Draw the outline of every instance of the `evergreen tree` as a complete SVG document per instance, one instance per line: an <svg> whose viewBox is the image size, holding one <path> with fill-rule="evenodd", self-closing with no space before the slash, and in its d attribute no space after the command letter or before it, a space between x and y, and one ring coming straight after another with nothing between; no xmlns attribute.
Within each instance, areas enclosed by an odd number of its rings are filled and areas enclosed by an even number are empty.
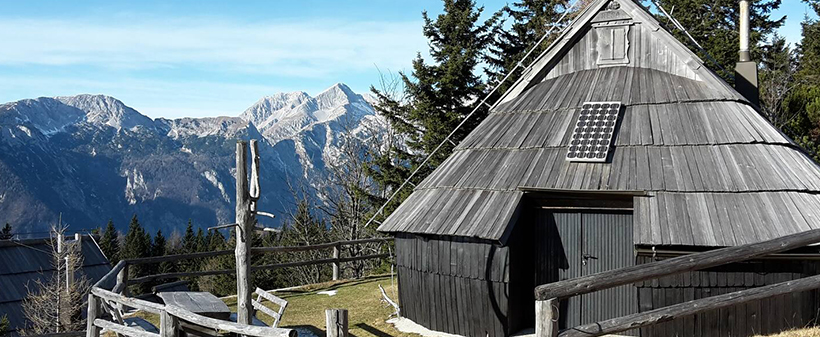
<svg viewBox="0 0 820 337"><path fill-rule="evenodd" d="M658 14L658 20L663 24L667 24L669 30L681 41L688 45L691 50L698 52L706 65L730 83L733 83L734 67L738 59L739 37L738 31L739 15L739 5L737 0L656 0L668 12L674 8L672 15L716 61L723 69L719 68L709 61L707 55L699 51L684 34L676 29L663 14ZM771 12L779 8L782 0L761 0L752 2L750 9L750 45L753 60L760 60L764 44L785 21L785 16L780 18L770 18ZM645 0L646 4L650 6L650 2Z"/></svg>
<svg viewBox="0 0 820 337"><path fill-rule="evenodd" d="M5 336L8 332L10 328L10 323L7 314L3 314L3 315L0 319L0 337Z"/></svg>
<svg viewBox="0 0 820 337"><path fill-rule="evenodd" d="M182 253L186 254L196 252L197 250L197 245L196 236L193 229L193 225L191 220L189 220L186 228L185 233L182 239Z"/></svg>
<svg viewBox="0 0 820 337"><path fill-rule="evenodd" d="M197 231L196 239L195 252L203 252L208 250L208 242L207 242L203 231L201 227Z"/></svg>
<svg viewBox="0 0 820 337"><path fill-rule="evenodd" d="M119 234L114 225L112 220L109 220L103 233L101 239L99 243L100 248L104 254L109 260L112 265L118 263L120 259L119 257L120 249Z"/></svg>
<svg viewBox="0 0 820 337"><path fill-rule="evenodd" d="M127 259L142 258L151 256L152 248L150 233L149 235L140 224L136 215L134 215L129 225L129 229L125 237L123 248L121 252L121 259ZM134 265L129 267L129 278L134 278L145 275L148 270L144 265ZM137 294L147 293L149 288L147 284L134 285L134 289Z"/></svg>
<svg viewBox="0 0 820 337"><path fill-rule="evenodd" d="M12 226L8 223L7 222L0 232L0 240L7 240L11 239L13 235L12 232Z"/></svg>
<svg viewBox="0 0 820 337"><path fill-rule="evenodd" d="M152 245L152 249L151 256L165 256L167 253L167 241L164 235L161 230L158 230L153 240ZM161 262L159 265L155 266L153 273L159 274L172 272L174 270L173 263L169 262Z"/></svg>
<svg viewBox="0 0 820 337"><path fill-rule="evenodd" d="M444 0L444 12L433 19L424 11L422 15L424 20L423 33L427 38L433 63L428 65L419 53L413 62L412 74L399 73L403 86L403 97L395 97L390 93L370 87L377 99L375 109L388 120L395 132L406 141L406 148L397 145L382 154L377 154L369 164L369 174L385 191L395 188L429 155L474 108L485 92L485 86L476 69L492 39L492 31L499 20L497 15L482 23L478 21L484 7L477 8L473 0ZM454 143L446 142L425 165L415 179L419 181L442 162L452 151ZM482 105L479 110L451 139L456 144L486 116L487 109ZM398 203L409 194L409 189L404 189Z"/></svg>
<svg viewBox="0 0 820 337"><path fill-rule="evenodd" d="M506 17L506 20L513 20L508 29L500 25L496 26L494 39L491 44L486 60L489 65L486 71L491 83L499 83L506 74L514 70L513 75L500 85L496 96L500 97L520 76L524 68L528 65L544 50L549 46L561 30L570 21L559 22L560 17L567 8L567 1L561 0L521 0L501 9L497 15ZM537 46L538 41L554 26L551 36L545 39ZM523 59L526 54L532 47L536 48L527 60ZM523 67L515 68L519 61L522 63Z"/></svg>

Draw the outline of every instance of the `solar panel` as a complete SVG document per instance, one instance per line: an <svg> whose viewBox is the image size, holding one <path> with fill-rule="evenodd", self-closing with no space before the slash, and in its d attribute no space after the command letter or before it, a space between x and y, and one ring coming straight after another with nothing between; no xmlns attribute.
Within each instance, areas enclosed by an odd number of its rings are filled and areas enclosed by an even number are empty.
<svg viewBox="0 0 820 337"><path fill-rule="evenodd" d="M574 127L570 144L566 157L567 161L588 162L605 162L609 152L621 108L621 102L585 102L582 107Z"/></svg>

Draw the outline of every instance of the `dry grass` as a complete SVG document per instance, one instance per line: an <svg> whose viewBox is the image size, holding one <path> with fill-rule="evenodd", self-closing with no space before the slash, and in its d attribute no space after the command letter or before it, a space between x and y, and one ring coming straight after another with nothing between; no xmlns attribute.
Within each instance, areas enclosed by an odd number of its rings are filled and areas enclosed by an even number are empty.
<svg viewBox="0 0 820 337"><path fill-rule="evenodd" d="M370 336L380 337L387 336L419 336L399 332L390 324L385 322L394 310L388 305L381 303L381 293L377 285L381 284L389 295L396 301L396 289L389 277L375 277L361 280L351 281L331 282L303 287L299 289L285 292L277 292L276 295L289 301L288 306L280 326L285 327L301 327L310 330L319 336L324 336L325 318L325 309L336 308L347 309L349 317L349 329L350 335L359 337ZM235 297L224 299L233 312L236 306ZM337 290L336 296L315 293L324 290ZM272 319L263 314L258 314L259 318L266 323L270 323Z"/></svg>
<svg viewBox="0 0 820 337"><path fill-rule="evenodd" d="M766 336L769 337L820 337L820 328L816 327L811 328L797 329Z"/></svg>

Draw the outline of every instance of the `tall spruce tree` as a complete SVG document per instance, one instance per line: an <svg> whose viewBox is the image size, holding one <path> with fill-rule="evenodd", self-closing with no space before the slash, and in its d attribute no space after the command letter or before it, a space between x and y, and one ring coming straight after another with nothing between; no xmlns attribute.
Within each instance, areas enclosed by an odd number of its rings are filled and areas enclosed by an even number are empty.
<svg viewBox="0 0 820 337"><path fill-rule="evenodd" d="M7 240L11 239L13 235L12 232L12 226L8 223L6 223L0 232L0 240Z"/></svg>
<svg viewBox="0 0 820 337"><path fill-rule="evenodd" d="M112 220L109 220L103 232L99 245L101 250L109 260L112 265L118 263L120 259L120 250L119 233L116 229L114 225Z"/></svg>
<svg viewBox="0 0 820 337"><path fill-rule="evenodd" d="M152 247L150 234L145 231L139 222L137 216L134 215L129 225L129 229L125 237L123 248L121 252L121 259L127 259L151 257ZM129 267L129 277L134 278L145 275L148 270L144 265L134 265ZM147 284L141 284L133 286L133 290L139 294L147 293L149 288Z"/></svg>
<svg viewBox="0 0 820 337"><path fill-rule="evenodd" d="M663 14L658 14L658 20L668 28L678 39L686 44L702 58L707 66L729 82L733 84L734 70L735 64L738 60L739 38L738 28L739 18L739 4L737 0L655 0L668 12L672 12L672 16L679 22L720 66L718 67L708 60L708 56L697 49L683 33L676 29ZM775 18L770 17L772 11L779 8L782 0L761 0L752 2L750 13L750 24L752 31L750 35L750 43L753 60L760 60L763 51L763 47L773 34L785 21L785 17ZM646 5L651 5L651 1L643 0Z"/></svg>
<svg viewBox="0 0 820 337"><path fill-rule="evenodd" d="M420 54L414 59L412 74L398 73L404 89L401 97L396 97L387 92L370 87L377 99L375 109L391 123L391 127L406 141L406 147L395 146L374 158L370 163L369 175L386 190L396 188L417 167L475 107L485 92L485 86L476 68L483 58L488 44L492 42L492 32L498 21L498 14L483 23L479 19L484 7L477 7L473 0L444 0L444 12L433 19L425 12L421 13L424 21L423 33L429 42L432 63L428 64ZM452 153L453 143L446 142L443 146L420 171L415 181L422 179ZM487 108L482 106L476 114L450 139L456 144L486 116ZM403 200L409 192L406 188L398 201Z"/></svg>
<svg viewBox="0 0 820 337"><path fill-rule="evenodd" d="M504 82L500 83L497 96L506 92L520 75L525 67L535 59L542 51L546 49L566 24L568 20L558 21L568 5L566 0L521 0L503 8L496 14L512 21L508 28L501 24L495 27L494 38L486 59L488 66L486 72L491 83L499 83L509 72L514 71L512 75ZM553 26L552 33L539 44L538 42ZM524 59L525 54L532 48L536 48L528 59ZM515 67L520 61L523 67Z"/></svg>
<svg viewBox="0 0 820 337"><path fill-rule="evenodd" d="M820 20L805 18L802 24L802 38L800 43L797 47L798 63L795 78L797 85L783 104L784 114L792 116L788 124L788 132L796 142L813 154L815 160L820 160L820 115ZM820 0L805 1L810 4L816 14L820 16Z"/></svg>

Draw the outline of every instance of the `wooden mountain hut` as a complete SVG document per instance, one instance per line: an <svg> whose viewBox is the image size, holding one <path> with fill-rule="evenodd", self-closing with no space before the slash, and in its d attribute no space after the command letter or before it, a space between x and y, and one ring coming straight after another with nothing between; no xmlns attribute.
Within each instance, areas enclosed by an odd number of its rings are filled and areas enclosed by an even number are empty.
<svg viewBox="0 0 820 337"><path fill-rule="evenodd" d="M456 147L453 154L422 182L378 229L395 236L401 311L404 316L432 330L470 336L505 336L534 326L534 286L708 249L754 243L820 227L820 166L758 113L753 94L744 96L706 67L701 59L663 28L646 9L631 0L594 0L497 103L483 122ZM679 275L574 297L561 303L560 327L570 327L728 292L780 282L816 273L817 248ZM679 319L630 333L646 336L746 336L804 326L817 319L818 294L807 291Z"/></svg>

